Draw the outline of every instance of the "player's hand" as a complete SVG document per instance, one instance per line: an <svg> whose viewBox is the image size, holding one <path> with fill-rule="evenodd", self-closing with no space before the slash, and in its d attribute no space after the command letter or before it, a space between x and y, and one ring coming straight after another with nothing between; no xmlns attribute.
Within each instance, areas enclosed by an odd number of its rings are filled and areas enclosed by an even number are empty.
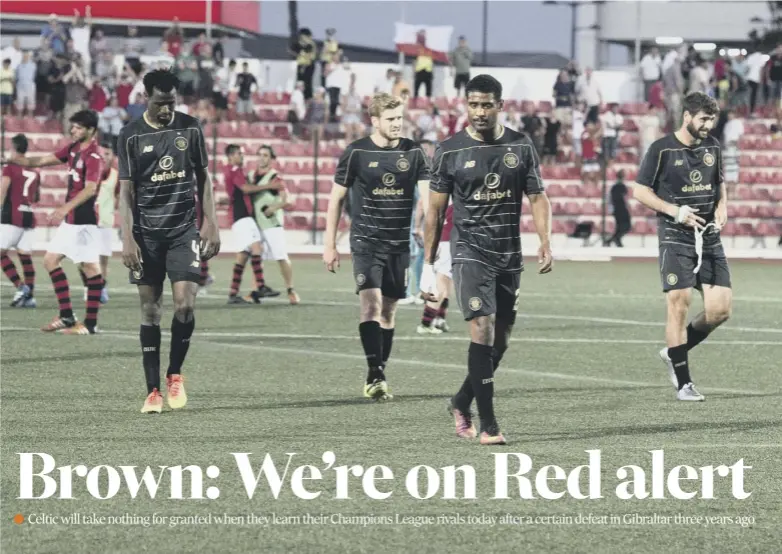
<svg viewBox="0 0 782 554"><path fill-rule="evenodd" d="M339 254L336 247L330 247L328 246L324 248L323 261L328 271L334 273L340 266L339 258Z"/></svg>
<svg viewBox="0 0 782 554"><path fill-rule="evenodd" d="M436 275L434 269L433 264L425 264L424 263L420 281L420 290L425 301L435 302L439 301L439 292L437 289Z"/></svg>
<svg viewBox="0 0 782 554"><path fill-rule="evenodd" d="M699 210L686 206L679 206L676 216L676 222L695 228L700 230L704 228L705 220L699 216L695 215Z"/></svg>
<svg viewBox="0 0 782 554"><path fill-rule="evenodd" d="M718 230L722 230L726 223L728 219L728 215L727 206L725 202L720 202L717 206L715 212L715 222Z"/></svg>
<svg viewBox="0 0 782 554"><path fill-rule="evenodd" d="M553 257L550 245L548 244L542 244L539 248L538 253L539 274L543 274L551 272L553 268Z"/></svg>
<svg viewBox="0 0 782 554"><path fill-rule="evenodd" d="M61 223L68 213L68 210L63 207L60 207L53 211L49 216L49 223L54 225L58 225Z"/></svg>
<svg viewBox="0 0 782 554"><path fill-rule="evenodd" d="M122 256L123 265L133 271L141 271L141 255L139 247L133 236L132 235L123 239Z"/></svg>
<svg viewBox="0 0 782 554"><path fill-rule="evenodd" d="M203 260L209 260L219 253L221 244L220 242L219 229L211 224L203 225L200 235L201 249L200 255Z"/></svg>

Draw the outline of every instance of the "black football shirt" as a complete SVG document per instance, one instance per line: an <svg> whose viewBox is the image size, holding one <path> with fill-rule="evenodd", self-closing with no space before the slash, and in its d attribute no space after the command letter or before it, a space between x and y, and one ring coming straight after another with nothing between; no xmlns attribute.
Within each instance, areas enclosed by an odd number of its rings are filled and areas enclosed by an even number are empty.
<svg viewBox="0 0 782 554"><path fill-rule="evenodd" d="M524 194L530 195L544 192L544 188L540 173L538 156L528 136L504 127L502 135L491 142L484 142L474 138L464 130L441 143L436 152L432 168L431 191L448 194L452 196L454 209L453 218L456 238L451 237L451 244L453 263L478 262L502 272L521 272L523 265L520 231L522 199Z"/></svg>
<svg viewBox="0 0 782 554"><path fill-rule="evenodd" d="M410 230L413 211L415 207L417 182L430 180L429 161L419 144L403 137L395 147L383 148L376 145L369 136L350 143L342 154L336 170L335 183L349 188L351 210L351 250L355 252L401 253L409 251Z"/></svg>
<svg viewBox="0 0 782 554"><path fill-rule="evenodd" d="M128 124L121 130L118 141L119 180L132 180L135 198L134 213L134 232L160 240L174 239L189 231L191 226L196 226L196 171L209 165L203 132L199 123L194 117L176 111L172 121L166 128L154 128L142 117Z"/></svg>
<svg viewBox="0 0 782 554"><path fill-rule="evenodd" d="M719 201L723 176L720 144L714 137L709 136L697 145L687 146L678 140L673 133L653 142L640 166L636 180L638 184L649 187L664 201L680 206L686 205L698 210L697 215L701 217L708 223L713 222L716 206ZM675 218L658 212L658 235L660 244L671 244L694 247L695 237L693 228L683 224L676 223ZM710 230L703 235L704 247L713 246L719 243L719 234Z"/></svg>

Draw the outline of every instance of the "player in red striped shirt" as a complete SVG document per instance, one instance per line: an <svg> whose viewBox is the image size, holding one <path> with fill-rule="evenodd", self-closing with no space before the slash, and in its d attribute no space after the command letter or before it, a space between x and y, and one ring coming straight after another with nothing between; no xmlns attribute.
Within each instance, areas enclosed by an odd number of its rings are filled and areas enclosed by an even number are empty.
<svg viewBox="0 0 782 554"><path fill-rule="evenodd" d="M59 225L44 258L44 264L52 280L59 304L59 314L40 330L47 332L61 331L66 334L79 335L96 334L101 292L104 284L99 265L100 244L95 207L95 200L104 164L97 141L98 114L90 110L82 110L73 115L70 119L73 142L52 154L35 158L15 157L11 161L27 168L50 166L67 163L69 169L68 186L65 204L50 214L48 222ZM66 257L80 265L87 278L88 295L85 322L78 322L72 310L68 280L61 266L61 261Z"/></svg>
<svg viewBox="0 0 782 554"><path fill-rule="evenodd" d="M450 243L451 233L453 226L453 203L446 210L440 241L437 252L437 259L433 265L437 281L437 289L442 292L440 300L435 302L427 301L421 322L417 329L417 334L430 334L437 335L450 330L446 322L446 318L449 302L448 297L452 282L452 261Z"/></svg>
<svg viewBox="0 0 782 554"><path fill-rule="evenodd" d="M31 254L33 247L35 220L32 205L39 199L40 177L39 172L27 170L14 162L3 167L0 191L0 205L2 205L2 214L0 218L0 261L3 271L17 289L10 307L36 307L36 302L33 296L35 275ZM28 142L25 135L19 134L12 138L12 144L17 156L24 156L28 149ZM24 282L19 276L12 260L7 254L10 248L15 248L23 267Z"/></svg>

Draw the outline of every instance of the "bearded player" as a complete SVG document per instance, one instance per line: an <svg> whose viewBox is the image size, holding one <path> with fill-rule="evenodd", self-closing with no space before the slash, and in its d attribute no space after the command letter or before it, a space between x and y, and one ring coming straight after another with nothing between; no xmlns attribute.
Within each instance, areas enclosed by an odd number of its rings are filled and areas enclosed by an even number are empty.
<svg viewBox="0 0 782 554"><path fill-rule="evenodd" d="M659 269L667 306L666 335L667 347L659 352L667 367L671 381L677 391L677 399L683 401L703 401L705 397L695 389L689 370L688 352L730 317L732 305L732 295L730 271L719 233L727 221L727 195L723 178L721 149L718 142L710 133L719 112L716 101L703 93L691 93L685 97L683 104L683 123L679 130L653 143L642 162L634 189L635 198L658 213ZM687 326L687 317L691 302L693 288L699 289L703 298L704 308Z"/></svg>
<svg viewBox="0 0 782 554"><path fill-rule="evenodd" d="M72 335L94 335L97 331L97 323L103 280L100 268L100 244L95 207L95 200L103 170L103 161L97 141L98 114L90 110L82 110L70 117L72 142L50 155L34 158L17 156L10 161L27 168L67 164L69 168L66 202L49 215L49 222L59 225L44 257L44 265L52 280L59 305L59 315L54 317L50 323L40 329L45 332L59 332ZM65 257L78 264L85 275L88 292L85 322L78 322L72 311L69 282L60 264Z"/></svg>
<svg viewBox="0 0 782 554"><path fill-rule="evenodd" d="M535 225L541 243L538 253L541 274L552 270L552 258L550 246L551 208L540 177L538 156L529 137L498 124L498 116L503 106L501 84L493 77L484 74L475 77L466 85L466 97L470 126L440 144L434 158L425 233L425 264L422 276L421 289L426 301L439 301L434 267L449 198L453 199L454 235L451 241L455 296L465 319L470 322L470 344L468 354L468 375L461 388L452 399L449 408L455 419L457 435L463 438L474 438L477 434L470 411L472 400L476 399L481 428L480 443L486 445L506 444L495 416L493 402L494 374L506 350L518 307L520 279L523 263L520 234L522 198L525 193L530 201Z"/></svg>
<svg viewBox="0 0 782 554"><path fill-rule="evenodd" d="M30 171L13 162L3 166L0 190L0 204L2 208L0 219L0 259L3 271L17 290L10 305L12 307L36 308L36 301L34 297L35 271L32 259L32 252L35 229L35 217L32 207L39 197L40 189L40 174L36 171ZM13 149L17 156L25 156L29 145L25 135L19 134L12 138ZM10 248L15 248L23 269L24 281L20 278L15 265L8 253Z"/></svg>
<svg viewBox="0 0 782 554"><path fill-rule="evenodd" d="M171 283L174 311L171 327L171 346L166 377L168 406L173 409L183 408L187 401L182 374L182 367L189 348L195 324L194 310L200 275L201 257L208 259L219 253L220 241L213 189L208 172L208 159L203 132L197 120L175 109L178 78L168 70L158 69L145 74L143 82L148 100L144 115L123 128L118 141L120 192L120 209L123 243L123 264L131 270L130 282L137 285L141 304L140 338L147 393L141 413L161 413L163 404L160 383L161 316L163 285L167 276ZM204 220L199 232L195 212L197 194L203 208Z"/></svg>
<svg viewBox="0 0 782 554"><path fill-rule="evenodd" d="M404 105L400 99L381 92L374 96L369 109L373 128L371 135L353 142L344 151L339 161L329 203L323 260L328 270L333 273L339 266L339 256L336 246L338 224L346 195L350 193L352 206L350 238L354 277L360 304L359 331L369 370L363 389L363 396L377 400L391 399L386 380L385 369L392 349L397 301L406 297L406 277L409 264L410 230L417 185L425 199L429 180L429 161L420 146L409 139L401 138Z"/></svg>

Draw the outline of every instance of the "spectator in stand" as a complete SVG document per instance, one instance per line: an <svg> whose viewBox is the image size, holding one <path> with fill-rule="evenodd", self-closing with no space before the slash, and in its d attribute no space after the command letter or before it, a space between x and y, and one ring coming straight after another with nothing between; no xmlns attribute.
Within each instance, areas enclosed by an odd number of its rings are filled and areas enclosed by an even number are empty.
<svg viewBox="0 0 782 554"><path fill-rule="evenodd" d="M624 182L624 170L617 171L617 181L611 189L610 195L615 221L615 233L603 244L610 247L613 242L618 247L623 247L622 239L632 228L630 212L627 203L628 188Z"/></svg>
<svg viewBox="0 0 782 554"><path fill-rule="evenodd" d="M509 105L504 111L500 113L499 119L499 123L504 126L508 127L517 132L524 129L521 117L516 111L514 107Z"/></svg>
<svg viewBox="0 0 782 554"><path fill-rule="evenodd" d="M685 87L685 83L682 71L680 54L676 51L671 51L674 52L670 60L670 65L664 70L663 77L663 84L667 113L667 123L668 129L675 130L681 126L681 108Z"/></svg>
<svg viewBox="0 0 782 554"><path fill-rule="evenodd" d="M36 75L37 69L30 52L26 51L23 56L22 61L17 67L15 72L16 82L16 107L19 114L33 116L36 104Z"/></svg>
<svg viewBox="0 0 782 554"><path fill-rule="evenodd" d="M396 80L396 71L392 68L388 68L386 72L386 77L382 80L375 86L374 93L384 93L393 94L393 88L395 84Z"/></svg>
<svg viewBox="0 0 782 554"><path fill-rule="evenodd" d="M316 46L309 28L303 28L299 31L297 43L293 45L292 51L296 56L296 65L297 69L296 80L304 83L304 96L306 100L310 100L313 96L313 86L314 64L316 56Z"/></svg>
<svg viewBox="0 0 782 554"><path fill-rule="evenodd" d="M241 73L237 74L236 79L237 97L236 110L237 114L243 115L249 118L254 117L254 112L252 100L252 94L258 88L258 84L254 75L250 72L248 62L243 62Z"/></svg>
<svg viewBox="0 0 782 554"><path fill-rule="evenodd" d="M56 55L64 54L66 43L68 39L68 33L59 23L58 18L56 14L51 14L48 24L42 29L41 36L46 40L48 45Z"/></svg>
<svg viewBox="0 0 782 554"><path fill-rule="evenodd" d="M558 154L559 136L562 126L562 122L557 118L556 112L554 112L547 118L544 139L544 143L542 155L544 165L554 165L556 162Z"/></svg>
<svg viewBox="0 0 782 554"><path fill-rule="evenodd" d="M327 67L330 64L335 63L335 57L340 51L339 43L334 37L336 30L332 28L326 29L326 37L321 48L319 63L321 74L321 86L329 89L326 80L328 74Z"/></svg>
<svg viewBox="0 0 782 554"><path fill-rule="evenodd" d="M307 114L307 121L312 131L313 138L317 137L318 141L322 139L324 126L327 122L328 104L326 97L326 90L322 87L318 87L309 103Z"/></svg>
<svg viewBox="0 0 782 554"><path fill-rule="evenodd" d="M142 117L144 112L146 109L146 104L144 98L141 94L136 94L133 98L133 102L127 106L126 111L128 118L128 122L133 121Z"/></svg>
<svg viewBox="0 0 782 554"><path fill-rule="evenodd" d="M192 103L196 94L196 84L198 67L194 60L193 63L186 63L184 60L180 59L177 64L177 75L180 81L179 92L184 98L186 104ZM134 92L137 92L135 88L134 86Z"/></svg>
<svg viewBox="0 0 782 554"><path fill-rule="evenodd" d="M661 80L662 76L662 60L657 47L652 47L643 57L640 62L640 74L644 84L644 100L649 101L651 88L653 84Z"/></svg>
<svg viewBox="0 0 782 554"><path fill-rule="evenodd" d="M107 107L109 98L108 88L99 79L93 79L93 84L89 92L88 99L88 105L89 109L94 111L99 114Z"/></svg>
<svg viewBox="0 0 782 554"><path fill-rule="evenodd" d="M690 83L690 72L695 66L699 65L702 60L701 56L691 44L686 50L681 66L682 74L685 83Z"/></svg>
<svg viewBox="0 0 782 554"><path fill-rule="evenodd" d="M116 96L112 95L110 99L109 105L102 110L99 115L99 129L103 135L104 139L111 144L113 152L117 153L117 141L120 131L129 117L126 112L122 107L120 107Z"/></svg>
<svg viewBox="0 0 782 554"><path fill-rule="evenodd" d="M197 104L195 112L193 115L202 125L206 125L211 119L211 112L209 102L207 99L200 99Z"/></svg>
<svg viewBox="0 0 782 554"><path fill-rule="evenodd" d="M198 84L197 95L199 99L208 99L210 103L213 97L214 85L214 80L213 73L211 69L211 56L210 59L206 61L195 62L198 66Z"/></svg>
<svg viewBox="0 0 782 554"><path fill-rule="evenodd" d="M571 80L570 75L566 69L561 70L553 87L553 94L555 107L554 114L558 121L566 125L571 122L571 115L575 92L574 81Z"/></svg>
<svg viewBox="0 0 782 554"><path fill-rule="evenodd" d="M600 122L602 130L602 149L607 167L610 167L616 157L619 133L624 122L623 116L617 112L618 106L615 102L608 106L609 110L600 116Z"/></svg>
<svg viewBox="0 0 782 554"><path fill-rule="evenodd" d="M292 134L294 138L301 138L302 134L302 125L306 118L307 108L306 100L304 95L305 83L301 81L298 81L293 92L292 92L289 104L288 116L288 120L292 125Z"/></svg>
<svg viewBox="0 0 782 554"><path fill-rule="evenodd" d="M736 185L739 181L739 172L740 168L739 164L740 154L739 143L741 136L745 133L744 125L741 119L737 118L736 114L732 109L727 112L727 122L724 128L721 139L722 143L722 151L724 178L728 192L729 198L732 197Z"/></svg>
<svg viewBox="0 0 782 554"><path fill-rule="evenodd" d="M650 90L649 95L648 104L653 105L656 109L661 110L665 109L664 98L664 92L663 81L659 80L653 84Z"/></svg>
<svg viewBox="0 0 782 554"><path fill-rule="evenodd" d="M580 173L582 166L582 137L585 127L585 106L581 101L574 106L572 113L572 125L571 130L574 158L576 166Z"/></svg>
<svg viewBox="0 0 782 554"><path fill-rule="evenodd" d="M96 61L94 71L94 76L98 79L102 81L106 80L109 81L113 79L115 75L116 69L113 62L113 54L109 51L104 51Z"/></svg>
<svg viewBox="0 0 782 554"><path fill-rule="evenodd" d="M409 96L410 89L409 83L403 79L402 72L397 70L394 75L394 83L392 87L392 95L400 97L402 96L406 90Z"/></svg>
<svg viewBox="0 0 782 554"><path fill-rule="evenodd" d="M224 64L225 56L225 44L227 39L227 35L221 35L218 40L214 45L212 49L212 59L215 66L219 68L223 68Z"/></svg>
<svg viewBox="0 0 782 554"><path fill-rule="evenodd" d="M84 108L88 92L84 68L80 57L71 63L69 69L64 75L62 80L65 86L65 103L62 122L63 126L64 134L69 134L70 124L70 117Z"/></svg>
<svg viewBox="0 0 782 554"><path fill-rule="evenodd" d="M120 78L119 83L115 89L115 93L118 99L118 102L120 106L126 109L130 103L134 86L132 80L132 76L126 72L124 72Z"/></svg>
<svg viewBox="0 0 782 554"><path fill-rule="evenodd" d="M568 62L565 68L565 70L568 74L571 82L576 83L581 75L581 72L578 66L578 64L574 59Z"/></svg>
<svg viewBox="0 0 782 554"><path fill-rule="evenodd" d="M439 133L445 128L438 113L437 108L433 105L429 105L426 109L424 113L419 116L416 122L416 126L422 140L430 142L435 144L439 142Z"/></svg>
<svg viewBox="0 0 782 554"><path fill-rule="evenodd" d="M7 58L2 61L2 68L0 68L0 107L3 115L7 114L13 102L14 94L14 86L15 78L13 70L11 68L11 60Z"/></svg>
<svg viewBox="0 0 782 554"><path fill-rule="evenodd" d="M94 33L89 45L90 57L91 62L90 65L91 73L95 75L97 71L96 67L98 62L104 58L104 54L109 51L109 46L108 41L101 28L95 28Z"/></svg>
<svg viewBox="0 0 782 554"><path fill-rule="evenodd" d="M661 121L658 109L650 103L647 107L647 113L640 118L639 125L640 144L639 163L643 160L651 144L660 138L661 134Z"/></svg>
<svg viewBox="0 0 782 554"><path fill-rule="evenodd" d="M175 59L179 58L180 54L181 54L184 41L184 34L179 24L179 20L176 16L172 21L172 25L164 32L163 40L167 43L166 49L169 54Z"/></svg>
<svg viewBox="0 0 782 554"><path fill-rule="evenodd" d="M138 36L138 29L134 26L129 26L127 30L128 37L123 40L123 51L125 58L125 62L133 71L138 76L141 72L141 56L144 52L144 45L142 41Z"/></svg>
<svg viewBox="0 0 782 554"><path fill-rule="evenodd" d="M362 120L363 110L362 99L356 90L356 75L351 73L349 87L347 93L342 96L342 114L341 121L345 135L345 140L348 145L361 136L364 132L365 127Z"/></svg>
<svg viewBox="0 0 782 554"><path fill-rule="evenodd" d="M461 89L464 88L466 93L466 84L470 81L471 64L473 59L473 55L472 51L468 45L465 36L460 36L458 46L449 54L449 62L454 74L454 85L457 97L461 95Z"/></svg>
<svg viewBox="0 0 782 554"><path fill-rule="evenodd" d="M758 103L758 94L766 61L763 54L758 49L753 49L752 53L746 58L747 74L746 79L749 89L749 103L750 109L749 114L752 116Z"/></svg>
<svg viewBox="0 0 782 554"><path fill-rule="evenodd" d="M53 53L44 39L42 39L40 48L35 51L34 59L36 66L36 77L35 77L37 97L37 104L48 107L50 106L50 88L49 78L55 63L53 57Z"/></svg>
<svg viewBox="0 0 782 554"><path fill-rule="evenodd" d="M747 80L749 73L749 67L746 61L746 56L740 55L733 58L731 67L732 73L731 98L730 107L749 106L749 86Z"/></svg>
<svg viewBox="0 0 782 554"><path fill-rule="evenodd" d="M4 47L0 52L0 60L10 59L10 69L14 72L23 59L23 53L21 49L19 38L14 38L11 45Z"/></svg>
<svg viewBox="0 0 782 554"><path fill-rule="evenodd" d="M236 83L236 60L231 60L227 67L220 67L215 74L213 102L216 110L216 118L221 121L224 111L228 109L229 97L233 84Z"/></svg>
<svg viewBox="0 0 782 554"><path fill-rule="evenodd" d="M350 84L351 75L350 70L350 65L347 59L341 60L341 52L338 51L333 57L332 61L326 65L324 69L326 74L325 81L329 99L329 103L330 121L337 122L337 110L340 105L340 95L342 91L347 91Z"/></svg>
<svg viewBox="0 0 782 554"><path fill-rule="evenodd" d="M586 120L588 122L597 123L601 104L602 106L602 94L598 82L594 77L592 68L587 67L584 75L579 82L577 86L577 91L579 98L587 105Z"/></svg>
<svg viewBox="0 0 782 554"><path fill-rule="evenodd" d="M84 74L89 75L91 66L90 40L92 23L91 18L91 8L88 4L85 9L85 17L81 17L80 13L78 9L74 9L74 18L70 33L73 44L74 51L78 53L83 61Z"/></svg>
<svg viewBox="0 0 782 554"><path fill-rule="evenodd" d="M709 64L707 60L703 59L699 59L697 64L691 68L689 75L690 79L689 84L689 89L688 93L698 92L709 95L710 85Z"/></svg>
<svg viewBox="0 0 782 554"><path fill-rule="evenodd" d="M581 171L582 181L586 184L597 185L600 169L599 157L600 151L599 147L601 136L601 130L599 126L593 122L587 121L583 132L580 137L581 141L581 148L583 161Z"/></svg>
<svg viewBox="0 0 782 554"><path fill-rule="evenodd" d="M521 119L523 131L529 136L535 148L536 152L539 156L543 149L544 129L543 122L536 112L534 104L528 104L526 113Z"/></svg>
<svg viewBox="0 0 782 554"><path fill-rule="evenodd" d="M433 76L434 62L430 50L423 44L418 44L419 51L414 64L414 83L413 92L414 98L419 98L420 85L424 85L427 98L431 98L433 86Z"/></svg>
<svg viewBox="0 0 782 554"><path fill-rule="evenodd" d="M771 52L769 61L768 70L770 89L770 103L778 107L782 104L782 44L778 46Z"/></svg>
<svg viewBox="0 0 782 554"><path fill-rule="evenodd" d="M65 106L65 85L63 78L70 68L67 59L62 56L56 56L48 77L50 97L50 108L54 119L61 119L62 113Z"/></svg>

